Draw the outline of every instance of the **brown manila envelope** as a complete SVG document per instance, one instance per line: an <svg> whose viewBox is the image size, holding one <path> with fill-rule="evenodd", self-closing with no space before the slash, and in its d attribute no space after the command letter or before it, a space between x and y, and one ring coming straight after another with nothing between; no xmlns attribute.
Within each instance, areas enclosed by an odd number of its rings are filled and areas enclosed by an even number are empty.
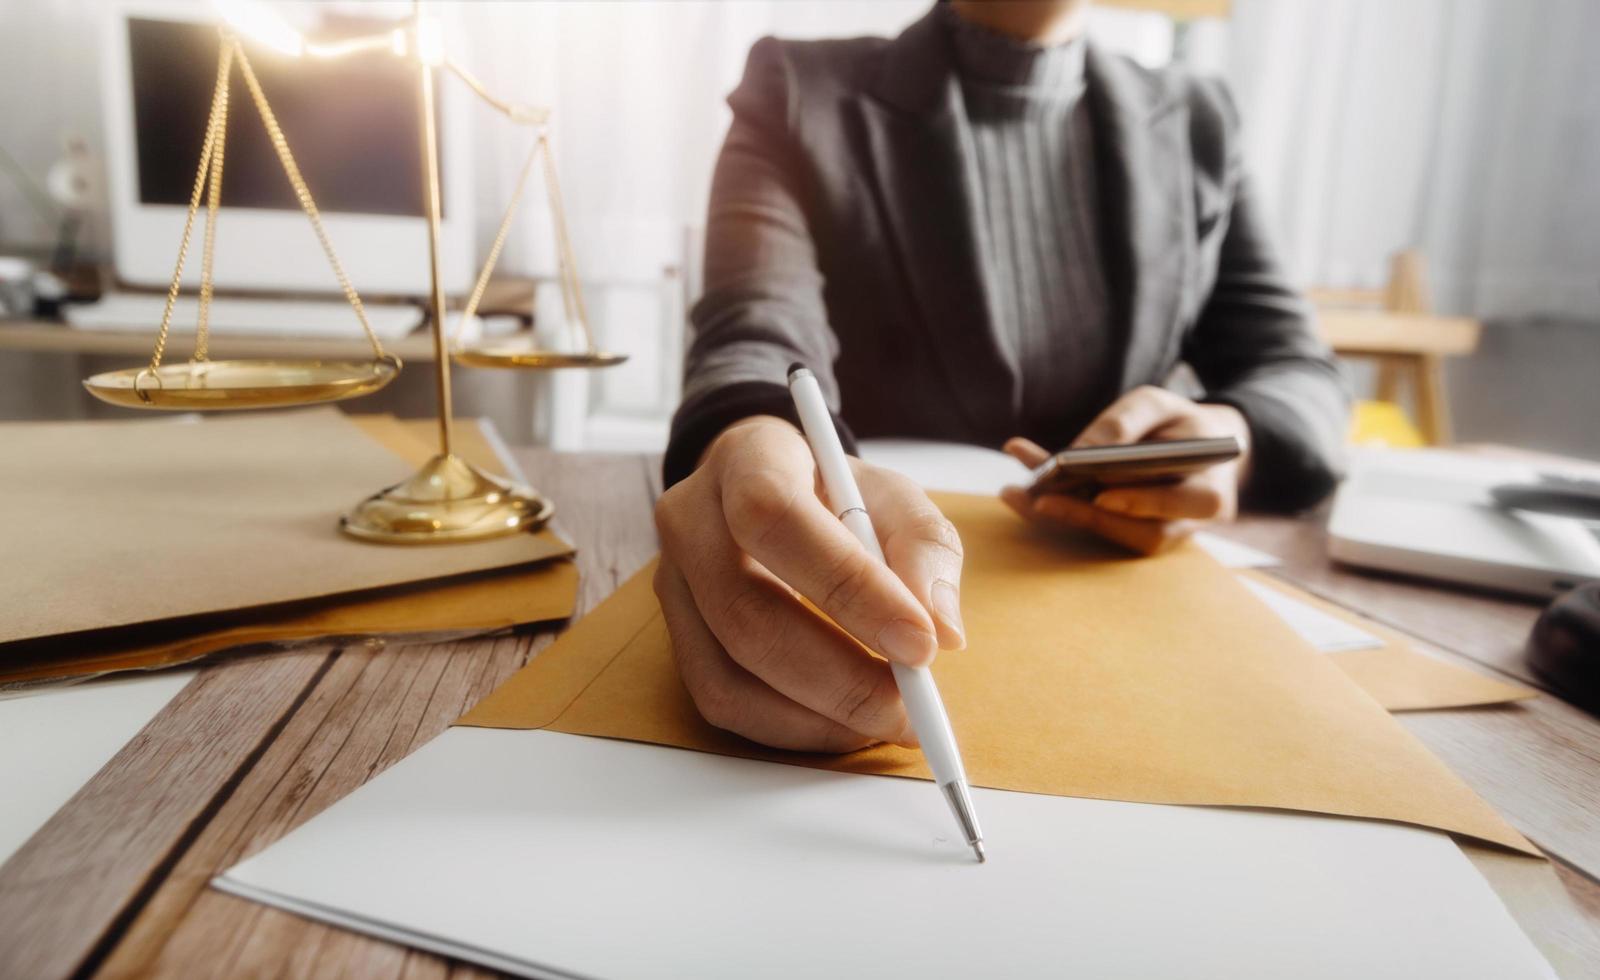
<svg viewBox="0 0 1600 980"><path fill-rule="evenodd" d="M95 633L21 641L0 647L0 686L69 677L82 678L122 670L172 666L235 647L342 637L478 633L570 616L576 602L577 567L569 560L553 560L531 565L332 598L127 627ZM388 416L353 417L364 433L414 466L426 460L433 450L415 423L401 423ZM458 423L453 437L457 452L488 470L501 471L494 451L475 422Z"/></svg>
<svg viewBox="0 0 1600 980"><path fill-rule="evenodd" d="M522 535L439 548L382 547L349 539L337 532L337 517L370 493L408 477L414 467L376 443L333 409L187 422L178 421L0 425L0 441L12 457L31 461L30 479L7 480L2 493L6 512L29 515L8 528L0 570L0 595L6 596L0 643L318 598L522 565L570 553L570 546L553 534Z"/></svg>
<svg viewBox="0 0 1600 980"><path fill-rule="evenodd" d="M1344 621L1378 638L1384 644L1381 648L1335 651L1325 655L1380 704L1392 712L1491 705L1537 697L1537 690L1501 681L1415 651L1400 634L1257 570L1245 570L1235 572Z"/></svg>
<svg viewBox="0 0 1600 980"><path fill-rule="evenodd" d="M578 576L575 564L566 560L554 560L530 566L453 578L444 583L429 583L255 610L120 628L103 639L91 634L19 642L0 649L0 688L71 678L80 680L117 671L171 667L234 648L343 638L402 637L408 641L440 640L501 630L528 623L568 618L575 604Z"/></svg>
<svg viewBox="0 0 1600 980"><path fill-rule="evenodd" d="M1026 525L993 498L940 494L934 497L959 530L968 552L962 590L969 649L941 655L933 668L962 747L970 779L979 786L1037 793L1141 802L1265 807L1388 820L1440 829L1534 855L1539 852L1325 656L1316 652L1220 565L1191 545L1155 559L1130 559L1080 537L1051 536ZM838 757L799 755L764 748L706 725L679 682L647 568L457 723L479 727L536 728L641 741L835 770L928 778L919 753L886 744Z"/></svg>

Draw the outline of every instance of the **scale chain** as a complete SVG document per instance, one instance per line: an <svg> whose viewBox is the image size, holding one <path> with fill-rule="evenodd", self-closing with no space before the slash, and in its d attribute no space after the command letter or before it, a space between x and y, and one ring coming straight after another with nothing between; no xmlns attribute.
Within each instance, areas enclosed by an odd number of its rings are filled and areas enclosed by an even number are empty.
<svg viewBox="0 0 1600 980"><path fill-rule="evenodd" d="M265 126L272 144L288 177L303 211L307 214L320 244L331 265L346 298L353 308L377 359L385 359L386 355L380 341L369 322L362 301L346 275L334 251L314 201L290 150L286 139L250 65L241 47L238 53L240 69Z"/></svg>
<svg viewBox="0 0 1600 980"><path fill-rule="evenodd" d="M228 70L229 83L222 84L217 90L215 111L216 125L211 163L210 181L202 253L202 265L196 343L193 356L193 361L202 362L208 359L209 318L214 289L214 260L215 236L221 196L231 85L231 64ZM238 52L238 41L234 39L231 46Z"/></svg>
<svg viewBox="0 0 1600 980"><path fill-rule="evenodd" d="M232 57L236 44L231 38L220 47L218 59L218 71L211 110L203 143L200 163L187 211L175 269L169 288L161 319L157 340L148 371L153 374L160 367L169 335L172 314L180 291L182 275L192 234L193 225L211 168L219 120L219 116L225 112Z"/></svg>
<svg viewBox="0 0 1600 980"><path fill-rule="evenodd" d="M163 310L157 339L148 370L152 375L160 368L169 337L172 315L179 295L194 225L202 197L206 198L207 214L204 234L196 343L193 360L200 363L208 360L209 314L214 292L215 231L220 208L232 65L235 57L274 147L300 205L307 216L345 296L355 313L377 360L389 359L371 326L362 303L334 251L311 194L297 166L284 135L237 38L224 31L219 49L217 77L199 165L186 214L176 265Z"/></svg>
<svg viewBox="0 0 1600 980"><path fill-rule="evenodd" d="M534 163L539 151L537 143L523 165L510 200L483 266L457 324L453 341L459 345L466 324L474 315L502 251Z"/></svg>
<svg viewBox="0 0 1600 980"><path fill-rule="evenodd" d="M516 182L512 195L452 338L453 344L459 348L466 322L474 315L502 251L536 156L542 165L557 250L558 280L567 321L576 320L588 353L593 354L595 349L568 229L549 134L549 109L511 103L492 95L483 83L453 60L446 58L442 64L489 105L515 122L534 125L537 130L535 142Z"/></svg>
<svg viewBox="0 0 1600 980"><path fill-rule="evenodd" d="M564 302L569 319L576 319L583 335L587 350L592 352L595 347L577 274L575 259L569 236L547 128L541 125L537 144L542 160L558 251L558 262Z"/></svg>

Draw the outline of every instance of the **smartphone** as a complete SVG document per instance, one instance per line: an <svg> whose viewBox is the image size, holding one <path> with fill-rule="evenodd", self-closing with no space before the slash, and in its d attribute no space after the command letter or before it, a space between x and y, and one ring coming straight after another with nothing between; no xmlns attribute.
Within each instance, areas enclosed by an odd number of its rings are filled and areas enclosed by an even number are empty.
<svg viewBox="0 0 1600 980"><path fill-rule="evenodd" d="M1237 437L1161 441L1063 450L1034 469L1030 494L1067 494L1090 500L1106 487L1175 483L1188 475L1239 456L1242 448Z"/></svg>

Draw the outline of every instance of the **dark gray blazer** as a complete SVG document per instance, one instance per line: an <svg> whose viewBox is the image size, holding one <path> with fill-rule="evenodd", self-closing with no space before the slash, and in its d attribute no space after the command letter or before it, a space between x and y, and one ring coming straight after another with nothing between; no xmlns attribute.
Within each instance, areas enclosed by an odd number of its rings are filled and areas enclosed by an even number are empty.
<svg viewBox="0 0 1600 980"><path fill-rule="evenodd" d="M896 38L801 42L762 39L752 48L743 82L728 99L735 115L715 171L707 227L704 295L691 312L694 336L666 463L668 484L690 473L704 447L727 424L755 413L793 415L783 383L788 364L801 360L814 370L849 436L941 439L995 446L1018 432L1019 372L997 330L978 248L979 203L969 149L971 136L944 26L929 14ZM1325 496L1338 478L1348 405L1343 381L1265 238L1262 213L1241 170L1237 114L1223 86L1176 70L1150 71L1090 45L1086 71L1095 138L1108 285L1121 341L1120 390L1163 381L1181 360L1195 368L1209 399L1237 407L1249 421L1257 448L1247 503L1284 508L1304 507Z"/></svg>

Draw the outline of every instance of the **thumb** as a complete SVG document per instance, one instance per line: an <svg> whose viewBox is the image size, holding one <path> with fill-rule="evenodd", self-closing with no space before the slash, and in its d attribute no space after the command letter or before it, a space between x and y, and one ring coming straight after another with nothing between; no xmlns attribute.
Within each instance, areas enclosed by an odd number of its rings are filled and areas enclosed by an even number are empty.
<svg viewBox="0 0 1600 980"><path fill-rule="evenodd" d="M1038 466L1050 458L1051 454L1032 440L1019 436L1008 439L1003 448L1005 452L1031 469Z"/></svg>
<svg viewBox="0 0 1600 980"><path fill-rule="evenodd" d="M1179 415L1184 400L1168 391L1147 385L1133 389L1120 397L1098 415L1073 442L1073 448L1130 444L1142 441L1154 431Z"/></svg>

